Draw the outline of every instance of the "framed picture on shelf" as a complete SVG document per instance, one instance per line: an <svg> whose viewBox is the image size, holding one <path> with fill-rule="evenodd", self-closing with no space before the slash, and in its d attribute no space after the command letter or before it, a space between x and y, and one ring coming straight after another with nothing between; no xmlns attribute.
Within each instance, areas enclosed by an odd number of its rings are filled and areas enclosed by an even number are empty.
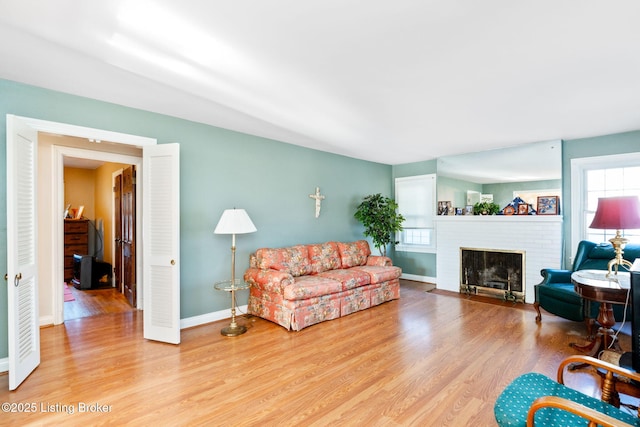
<svg viewBox="0 0 640 427"><path fill-rule="evenodd" d="M451 201L439 201L438 204L438 215L449 215L451 208L452 210L452 205Z"/></svg>
<svg viewBox="0 0 640 427"><path fill-rule="evenodd" d="M518 205L518 210L517 214L520 215L528 215L529 211L529 205L525 203L521 203L519 204Z"/></svg>
<svg viewBox="0 0 640 427"><path fill-rule="evenodd" d="M559 196L541 196L537 198L537 215L559 215Z"/></svg>

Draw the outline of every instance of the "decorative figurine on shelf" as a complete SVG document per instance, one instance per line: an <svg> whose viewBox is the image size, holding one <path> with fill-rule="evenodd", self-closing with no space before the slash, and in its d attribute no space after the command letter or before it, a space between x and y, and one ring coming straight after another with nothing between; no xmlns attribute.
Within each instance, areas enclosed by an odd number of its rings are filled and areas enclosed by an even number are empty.
<svg viewBox="0 0 640 427"><path fill-rule="evenodd" d="M532 205L529 204L524 200L518 196L517 196L508 204L501 210L504 215L532 215L536 214L536 212Z"/></svg>

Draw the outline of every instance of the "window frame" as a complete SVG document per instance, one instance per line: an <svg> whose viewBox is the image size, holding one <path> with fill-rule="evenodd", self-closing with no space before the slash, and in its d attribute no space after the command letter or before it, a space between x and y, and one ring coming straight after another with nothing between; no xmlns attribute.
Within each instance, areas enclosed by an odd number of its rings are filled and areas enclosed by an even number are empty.
<svg viewBox="0 0 640 427"><path fill-rule="evenodd" d="M593 170L608 169L640 166L640 152L629 153L609 155L571 159L571 253L576 254L578 243L587 237L586 233L585 212L587 205L586 175L588 171Z"/></svg>
<svg viewBox="0 0 640 427"><path fill-rule="evenodd" d="M424 218L430 226L424 227L415 227L415 229L421 229L430 230L430 244L426 245L418 244L411 244L403 243L402 238L402 232L396 233L396 239L399 243L395 245L395 250L401 252L432 253L436 253L436 226L435 222L437 199L436 195L437 185L437 174L433 173L432 174L416 175L412 176L398 177L394 180L396 202L400 205L399 200L399 192L403 191L398 187L404 182L419 182L423 180L424 190L430 192L431 202L431 206L427 209L431 213ZM402 213L400 207L398 212Z"/></svg>

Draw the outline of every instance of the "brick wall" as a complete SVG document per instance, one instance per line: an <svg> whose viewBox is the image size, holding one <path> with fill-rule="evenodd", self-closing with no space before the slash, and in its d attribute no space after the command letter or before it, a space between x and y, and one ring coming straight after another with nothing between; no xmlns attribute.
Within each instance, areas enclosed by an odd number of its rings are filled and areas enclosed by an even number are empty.
<svg viewBox="0 0 640 427"><path fill-rule="evenodd" d="M544 268L560 268L562 253L562 217L558 216L442 216L436 218L437 270L437 288L458 292L460 288L460 247L506 250L525 250L525 302L533 304L534 298L533 286L541 281L540 270Z"/></svg>

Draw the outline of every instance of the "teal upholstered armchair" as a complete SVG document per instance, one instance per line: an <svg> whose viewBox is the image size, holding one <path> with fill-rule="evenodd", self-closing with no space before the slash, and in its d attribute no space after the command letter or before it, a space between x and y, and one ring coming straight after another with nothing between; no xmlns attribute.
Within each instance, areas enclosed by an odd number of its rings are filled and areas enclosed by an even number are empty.
<svg viewBox="0 0 640 427"><path fill-rule="evenodd" d="M590 269L607 270L609 260L614 258L615 253L611 244L598 244L588 241L580 241L571 270L551 269L541 269L542 282L534 286L535 294L534 306L537 312L536 321L541 322L541 308L548 312L569 320L585 322L590 336L593 323L598 314L599 304L587 301L580 297L574 290L574 286L571 282L571 274L576 271ZM640 244L628 244L624 250L624 258L632 262L637 258L640 258ZM623 306L614 304L614 315L619 321L623 315Z"/></svg>
<svg viewBox="0 0 640 427"><path fill-rule="evenodd" d="M636 381L640 380L640 374L588 356L570 356L561 363L557 372L557 382L539 373L527 373L516 378L498 397L494 406L494 415L499 426L557 426L561 427L594 425L613 426L640 426L640 421L636 415L626 412L610 404L615 388L613 374ZM564 385L564 373L569 364L574 363L586 364L604 370L606 374L603 382L601 399L594 398Z"/></svg>

